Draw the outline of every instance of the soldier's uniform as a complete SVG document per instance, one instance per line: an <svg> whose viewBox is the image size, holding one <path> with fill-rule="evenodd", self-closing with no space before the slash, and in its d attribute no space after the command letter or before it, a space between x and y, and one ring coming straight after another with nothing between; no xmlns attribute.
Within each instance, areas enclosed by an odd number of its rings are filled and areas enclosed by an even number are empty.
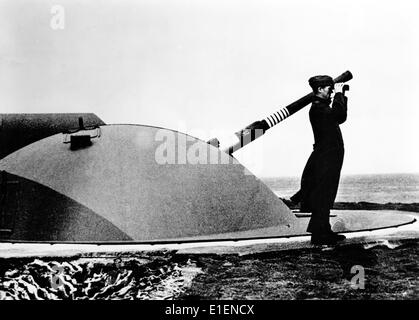
<svg viewBox="0 0 419 320"><path fill-rule="evenodd" d="M344 145L341 132L339 125L345 121L347 117L347 98L341 93L336 93L331 108L330 105L331 101L315 96L309 114L310 120L314 136L313 152L309 158L303 172L301 183L301 205L302 211L306 211L313 212L307 230L313 234L327 234L332 230L329 221L330 209L332 208L337 192L344 155ZM333 81L330 77L324 78L318 76L310 79L310 84L312 87L318 85L318 80L323 84L331 79L333 87Z"/></svg>

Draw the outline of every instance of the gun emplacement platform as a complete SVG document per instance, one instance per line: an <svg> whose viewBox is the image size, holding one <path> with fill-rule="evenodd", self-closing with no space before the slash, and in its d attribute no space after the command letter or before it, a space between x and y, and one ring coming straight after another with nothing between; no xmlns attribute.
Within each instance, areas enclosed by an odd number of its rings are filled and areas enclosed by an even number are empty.
<svg viewBox="0 0 419 320"><path fill-rule="evenodd" d="M92 134L88 139L89 143L73 149L64 134L56 134L26 146L0 160L2 194L0 228L0 241L5 242L112 244L147 244L201 242L304 236L308 218L297 218L289 208L263 183L233 158L203 141L169 129L138 125L100 125L100 133L89 133L82 130L73 134L80 136ZM394 212L343 212L331 219L336 231L354 231L386 228L411 223L415 220L409 215ZM228 163L213 162L215 154L219 159L230 159ZM163 163L161 157L170 161Z"/></svg>

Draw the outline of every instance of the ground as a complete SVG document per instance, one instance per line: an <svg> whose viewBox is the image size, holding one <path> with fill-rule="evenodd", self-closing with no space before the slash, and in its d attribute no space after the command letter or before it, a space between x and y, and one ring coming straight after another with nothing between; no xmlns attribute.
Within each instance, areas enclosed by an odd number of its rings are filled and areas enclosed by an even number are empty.
<svg viewBox="0 0 419 320"><path fill-rule="evenodd" d="M419 299L419 266L418 262L419 246L419 241L412 241L394 249L381 246L367 249L361 246L340 247L329 251L309 249L243 257L232 256L226 257L218 256L197 257L197 265L202 267L204 273L197 275L193 281L192 286L179 296L180 299L352 299ZM350 279L359 274L355 268L351 274L353 266L361 266L364 270L365 278L364 289L360 288L358 280L358 288L353 287Z"/></svg>
<svg viewBox="0 0 419 320"><path fill-rule="evenodd" d="M142 252L126 254L110 253L100 256L75 256L64 258L0 258L0 299L166 299L189 300L212 299L292 299L407 299L415 300L419 298L419 238L387 246L379 245L372 247L359 244L346 245L333 248L315 248L264 253L241 256L231 254L215 255L202 255L179 254L175 251ZM378 208L374 204L374 210L385 209L395 209L419 212L419 204L411 204L406 207L401 204L392 204L392 208L382 205ZM343 209L366 209L358 204L351 204Z"/></svg>

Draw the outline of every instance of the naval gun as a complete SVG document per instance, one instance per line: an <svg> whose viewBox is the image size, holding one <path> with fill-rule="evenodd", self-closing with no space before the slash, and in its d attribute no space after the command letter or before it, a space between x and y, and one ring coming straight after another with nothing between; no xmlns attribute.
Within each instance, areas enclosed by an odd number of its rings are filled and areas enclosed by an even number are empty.
<svg viewBox="0 0 419 320"><path fill-rule="evenodd" d="M170 129L145 125L123 124L106 124L94 114L0 114L0 243L23 243L109 244L175 244L271 238L280 238L306 235L308 219L298 217L259 179L248 172L242 164L229 161L235 165L221 165L211 162L211 155L207 154L206 163L193 163L163 164L156 160L156 151L166 144L155 138L159 135L167 137L179 137L172 140L176 150L186 140L186 148L208 148L207 142ZM412 223L412 216L390 213L382 215L346 212L330 223L339 222L337 232L375 229ZM220 149L211 148L219 157L227 155Z"/></svg>
<svg viewBox="0 0 419 320"><path fill-rule="evenodd" d="M219 148L226 153L230 155L266 133L266 131L300 110L312 102L314 94L311 92L285 107L263 119L252 123L229 137L221 141L216 138L210 139L207 143ZM334 83L343 83L350 80L354 77L350 71L346 71L334 79ZM349 86L345 86L344 90L349 90Z"/></svg>

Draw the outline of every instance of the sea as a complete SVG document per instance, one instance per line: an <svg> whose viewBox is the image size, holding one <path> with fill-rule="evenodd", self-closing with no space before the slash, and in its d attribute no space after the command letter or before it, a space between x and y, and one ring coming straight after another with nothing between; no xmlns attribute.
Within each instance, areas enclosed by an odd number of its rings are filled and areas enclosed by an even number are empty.
<svg viewBox="0 0 419 320"><path fill-rule="evenodd" d="M402 174L370 174L348 175L343 175L342 174L335 202L357 202L390 203L419 203L419 174L414 174L404 173ZM267 177L261 179L275 194L282 198L288 198L300 189L300 177Z"/></svg>

